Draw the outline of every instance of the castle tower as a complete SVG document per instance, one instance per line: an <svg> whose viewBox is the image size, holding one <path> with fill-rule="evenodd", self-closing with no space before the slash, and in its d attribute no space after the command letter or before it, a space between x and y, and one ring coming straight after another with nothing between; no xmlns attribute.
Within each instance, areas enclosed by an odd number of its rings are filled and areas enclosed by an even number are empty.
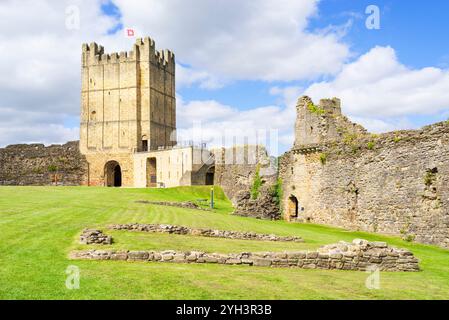
<svg viewBox="0 0 449 320"><path fill-rule="evenodd" d="M170 50L156 51L154 41L147 37L143 39L137 39L130 52L105 54L103 47L95 43L82 45L82 74L80 136L80 151L85 154L89 164L89 185L133 185L133 154L155 150L176 145L175 59L173 54ZM120 172L120 179L113 180L115 172Z"/></svg>
<svg viewBox="0 0 449 320"><path fill-rule="evenodd" d="M160 52L155 50L155 42L148 37L144 39L137 39L132 51L119 53L105 54L103 47L95 43L82 45L82 78L80 144L81 152L85 154L102 152L115 153L128 153L151 150L156 150L160 147L172 146L176 144L173 132L176 128L175 75L175 65L174 54L167 50Z"/></svg>

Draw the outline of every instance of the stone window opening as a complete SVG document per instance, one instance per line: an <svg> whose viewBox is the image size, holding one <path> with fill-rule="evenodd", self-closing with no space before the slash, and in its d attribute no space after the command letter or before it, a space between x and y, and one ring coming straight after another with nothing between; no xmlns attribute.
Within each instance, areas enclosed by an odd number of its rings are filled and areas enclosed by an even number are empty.
<svg viewBox="0 0 449 320"><path fill-rule="evenodd" d="M148 151L148 140L142 140L142 151L144 152Z"/></svg>
<svg viewBox="0 0 449 320"><path fill-rule="evenodd" d="M96 121L96 111L92 111L90 115L90 120L92 121Z"/></svg>

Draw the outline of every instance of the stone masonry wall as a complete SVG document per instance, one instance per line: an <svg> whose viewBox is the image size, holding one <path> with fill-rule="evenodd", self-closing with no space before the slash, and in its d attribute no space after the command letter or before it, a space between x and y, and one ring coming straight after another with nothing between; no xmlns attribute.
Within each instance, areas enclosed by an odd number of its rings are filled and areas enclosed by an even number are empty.
<svg viewBox="0 0 449 320"><path fill-rule="evenodd" d="M365 240L356 239L351 243L340 242L336 244L325 246L315 251L253 253L249 252L234 254L209 253L196 251L188 251L184 252L171 250L159 251L98 250L76 251L70 253L69 258L85 260L116 260L150 262L186 263L210 263L232 265L241 265L267 267L284 267L310 269L335 269L361 271L372 270L377 268L381 271L419 271L419 262L410 251L403 249L390 248L385 242L369 242Z"/></svg>
<svg viewBox="0 0 449 320"><path fill-rule="evenodd" d="M261 219L272 220L277 220L282 218L281 213L278 202L275 197L273 193L273 187L274 187L272 183L267 183L261 187L257 199L252 199L250 190L245 190L239 191L236 195L234 199L235 207L233 214L236 215Z"/></svg>
<svg viewBox="0 0 449 320"><path fill-rule="evenodd" d="M350 229L388 234L401 235L404 239L449 247L449 122L441 122L419 130L401 131L378 135L362 134L364 135L343 134L341 138L316 146L299 145L284 155L281 161L280 175L283 181L283 196L282 207L286 219L338 226Z"/></svg>
<svg viewBox="0 0 449 320"><path fill-rule="evenodd" d="M239 191L246 191L250 190L258 164L260 167L260 173L263 179L271 179L270 177L276 176L277 172L272 166L266 150L263 146L251 145L244 146L238 146L231 148L221 148L211 150L215 157L215 171L214 184L219 185L222 187L227 197L235 204L235 197Z"/></svg>
<svg viewBox="0 0 449 320"><path fill-rule="evenodd" d="M78 140L61 145L53 145L46 147L42 144L27 144L12 145L0 149L0 185L84 185L87 181L87 163L84 156L80 154Z"/></svg>

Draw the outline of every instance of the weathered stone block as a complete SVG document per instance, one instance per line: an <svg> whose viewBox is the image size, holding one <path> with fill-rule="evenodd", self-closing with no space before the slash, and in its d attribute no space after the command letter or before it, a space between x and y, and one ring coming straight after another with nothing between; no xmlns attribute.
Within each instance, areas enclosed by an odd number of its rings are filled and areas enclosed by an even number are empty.
<svg viewBox="0 0 449 320"><path fill-rule="evenodd" d="M128 260L131 261L143 261L148 260L149 256L148 252L144 251L131 251L129 252L128 253Z"/></svg>
<svg viewBox="0 0 449 320"><path fill-rule="evenodd" d="M266 267L271 266L272 262L270 259L258 258L254 258L253 261L253 265L256 266Z"/></svg>

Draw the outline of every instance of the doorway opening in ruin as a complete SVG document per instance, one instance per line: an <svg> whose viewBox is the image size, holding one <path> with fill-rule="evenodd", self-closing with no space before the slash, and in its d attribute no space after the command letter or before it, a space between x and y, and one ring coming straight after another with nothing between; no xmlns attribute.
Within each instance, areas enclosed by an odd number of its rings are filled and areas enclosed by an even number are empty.
<svg viewBox="0 0 449 320"><path fill-rule="evenodd" d="M121 187L122 185L122 173L121 168L118 162L116 161L110 161L106 163L105 168L105 182L106 186L111 187Z"/></svg>
<svg viewBox="0 0 449 320"><path fill-rule="evenodd" d="M157 187L157 165L156 158L149 158L148 157L146 166L147 176L147 187Z"/></svg>
<svg viewBox="0 0 449 320"><path fill-rule="evenodd" d="M206 173L205 182L206 185L214 185L214 178L215 170L215 166L211 166Z"/></svg>
<svg viewBox="0 0 449 320"><path fill-rule="evenodd" d="M299 206L299 204L297 199L295 196L291 195L289 198L288 205L288 214L290 218L294 219L298 218Z"/></svg>

